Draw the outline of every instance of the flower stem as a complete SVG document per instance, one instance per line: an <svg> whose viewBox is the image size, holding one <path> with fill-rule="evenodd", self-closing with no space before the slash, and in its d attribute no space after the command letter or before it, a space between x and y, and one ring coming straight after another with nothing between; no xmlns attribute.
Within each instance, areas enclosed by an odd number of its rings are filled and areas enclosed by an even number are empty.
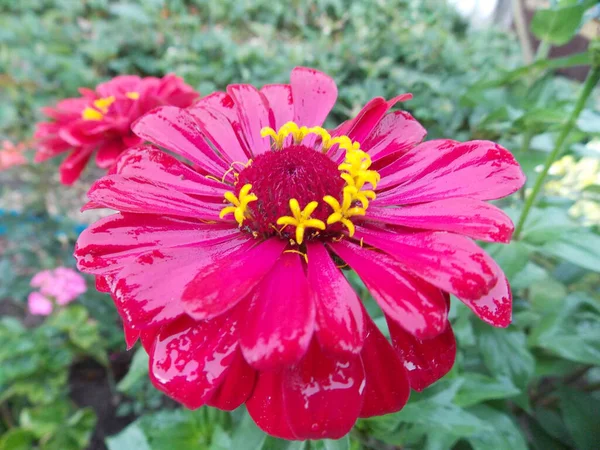
<svg viewBox="0 0 600 450"><path fill-rule="evenodd" d="M575 106L569 117L563 126L554 148L546 160L543 168L536 180L531 193L527 199L523 210L516 226L514 234L514 239L518 239L522 231L524 224L531 209L534 205L543 185L551 165L560 155L564 149L564 145L579 116L584 107L586 102L594 88L600 79L600 66L594 66L591 70L586 79Z"/></svg>

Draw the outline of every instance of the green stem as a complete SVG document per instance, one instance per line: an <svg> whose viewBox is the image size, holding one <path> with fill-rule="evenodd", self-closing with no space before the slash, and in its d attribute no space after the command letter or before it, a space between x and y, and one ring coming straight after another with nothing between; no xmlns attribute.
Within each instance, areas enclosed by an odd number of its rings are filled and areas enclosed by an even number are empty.
<svg viewBox="0 0 600 450"><path fill-rule="evenodd" d="M544 181L553 162L559 157L563 150L566 141L580 114L584 107L586 102L594 88L600 79L600 67L593 67L585 81L574 109L565 123L559 135L554 148L548 157L541 172L538 176L534 185L531 193L527 199L523 210L516 226L514 234L514 239L518 239L522 231L524 224L531 209L534 205L544 183Z"/></svg>

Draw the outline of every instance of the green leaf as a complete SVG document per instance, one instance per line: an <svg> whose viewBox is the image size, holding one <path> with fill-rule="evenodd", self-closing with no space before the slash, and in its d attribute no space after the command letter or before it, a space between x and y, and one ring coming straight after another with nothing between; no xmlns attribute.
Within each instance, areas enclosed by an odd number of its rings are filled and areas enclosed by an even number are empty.
<svg viewBox="0 0 600 450"><path fill-rule="evenodd" d="M521 391L513 384L509 378L503 377L493 378L485 375L474 373L467 373L463 375L464 382L461 385L459 391L454 399L454 403L462 407L468 407L488 400L508 398L518 395Z"/></svg>
<svg viewBox="0 0 600 450"><path fill-rule="evenodd" d="M538 10L533 17L530 28L534 35L539 39L555 45L563 45L570 41L576 33L581 25L583 16L587 8L583 5L574 5L551 9Z"/></svg>
<svg viewBox="0 0 600 450"><path fill-rule="evenodd" d="M126 449L145 450L153 450L150 446L146 437L143 431L137 423L134 423L115 436L107 438L105 442L109 450L122 450Z"/></svg>
<svg viewBox="0 0 600 450"><path fill-rule="evenodd" d="M504 245L500 244L490 245L489 250L490 254L503 270L510 282L515 277L523 270L529 259L530 251L526 245L518 241L514 241Z"/></svg>
<svg viewBox="0 0 600 450"><path fill-rule="evenodd" d="M581 294L572 294L565 298L563 302L552 311L546 311L541 319L533 328L529 337L530 345L542 348L565 359L584 364L600 365L600 333L598 333L598 323L600 323L600 313L595 301L587 298Z"/></svg>
<svg viewBox="0 0 600 450"><path fill-rule="evenodd" d="M469 412L481 419L489 425L485 430L482 430L472 435L467 438L474 450L487 450L491 449L498 450L527 450L528 448L525 440L519 428L509 416L495 409L485 405L479 405L469 409Z"/></svg>
<svg viewBox="0 0 600 450"><path fill-rule="evenodd" d="M547 242L540 250L545 253L567 261L580 267L596 272L600 272L600 236L588 231L581 231L576 233L567 233L561 234L557 240Z"/></svg>
<svg viewBox="0 0 600 450"><path fill-rule="evenodd" d="M3 434L0 438L0 450L32 450L36 435L32 431L20 428L14 428Z"/></svg>
<svg viewBox="0 0 600 450"><path fill-rule="evenodd" d="M55 434L42 446L42 450L80 450L88 447L92 434L96 424L96 416L94 412L90 407L77 411L64 423L59 431Z"/></svg>
<svg viewBox="0 0 600 450"><path fill-rule="evenodd" d="M235 429L232 435L232 448L243 448L249 450L261 450L267 436L263 431L259 429L248 413L245 410L242 419Z"/></svg>
<svg viewBox="0 0 600 450"><path fill-rule="evenodd" d="M600 441L600 408L600 400L589 394L578 391L574 389L565 387L559 390L560 407L563 415L563 419L572 437L576 444L576 448L580 450L596 450Z"/></svg>
<svg viewBox="0 0 600 450"><path fill-rule="evenodd" d="M556 208L533 208L530 213L525 224L522 235L523 241L538 246L548 243L553 243L565 235L569 235L579 227L568 215L564 209Z"/></svg>
<svg viewBox="0 0 600 450"><path fill-rule="evenodd" d="M479 348L485 364L491 373L495 376L504 376L509 378L515 386L521 389L526 388L533 373L534 373L535 361L527 347L525 334L521 331L517 330L513 327L506 329L497 329L485 324L478 324L477 329L477 333Z"/></svg>
<svg viewBox="0 0 600 450"><path fill-rule="evenodd" d="M146 382L148 375L148 369L149 357L145 350L141 347L136 350L136 351L133 357L129 370L126 375L117 385L117 390L120 392L127 393L129 392L142 382Z"/></svg>

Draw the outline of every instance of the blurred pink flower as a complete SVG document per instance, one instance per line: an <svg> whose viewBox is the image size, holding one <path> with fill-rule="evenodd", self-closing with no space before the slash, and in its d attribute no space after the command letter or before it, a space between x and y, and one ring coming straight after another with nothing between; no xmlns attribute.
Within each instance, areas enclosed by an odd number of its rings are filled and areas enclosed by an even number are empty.
<svg viewBox="0 0 600 450"><path fill-rule="evenodd" d="M9 168L14 166L26 164L28 160L23 156L24 145L22 144L15 145L11 142L7 140L4 140L0 149L0 171L5 170Z"/></svg>
<svg viewBox="0 0 600 450"><path fill-rule="evenodd" d="M65 305L71 302L86 291L86 286L84 278L74 270L66 267L59 267L52 270L45 270L38 273L32 278L30 285L37 288L42 295L52 297L58 305Z"/></svg>
<svg viewBox="0 0 600 450"><path fill-rule="evenodd" d="M53 310L53 306L52 301L47 298L39 292L31 292L28 297L28 308L31 314L36 315L48 316Z"/></svg>

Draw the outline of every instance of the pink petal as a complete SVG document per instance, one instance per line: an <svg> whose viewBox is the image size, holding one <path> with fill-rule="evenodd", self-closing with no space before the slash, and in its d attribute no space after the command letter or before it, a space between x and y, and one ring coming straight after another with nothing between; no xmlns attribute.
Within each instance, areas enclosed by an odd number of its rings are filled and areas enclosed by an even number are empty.
<svg viewBox="0 0 600 450"><path fill-rule="evenodd" d="M511 238L514 226L510 218L499 208L479 200L468 198L453 198L421 204L405 206L400 208L370 206L365 218L372 221L414 228L432 230L447 231L465 235L475 239L480 239L486 241L509 243Z"/></svg>
<svg viewBox="0 0 600 450"><path fill-rule="evenodd" d="M395 111L383 117L369 135L366 140L362 141L361 148L369 153L374 162L380 160L385 157L391 156L396 157L406 152L421 142L427 134L426 130L408 113L403 111Z"/></svg>
<svg viewBox="0 0 600 450"><path fill-rule="evenodd" d="M251 397L247 400L246 405L249 414L258 426L266 433L272 436L288 440L294 440L296 438L292 431L288 422L288 418L284 403L282 383L283 375L282 371L269 371L265 372L258 372L258 378Z"/></svg>
<svg viewBox="0 0 600 450"><path fill-rule="evenodd" d="M365 370L366 383L365 387L364 400L359 417L364 418L392 413L401 410L408 400L410 392L409 378L402 361L386 339L369 317L367 323L367 338L360 356Z"/></svg>
<svg viewBox="0 0 600 450"><path fill-rule="evenodd" d="M219 204L202 201L184 193L170 188L169 185L137 176L107 175L94 183L88 193L88 198L92 201L105 207L124 212L181 216L207 220L215 220L223 206Z"/></svg>
<svg viewBox="0 0 600 450"><path fill-rule="evenodd" d="M378 248L391 255L407 270L445 291L452 293L460 298L473 299L478 299L490 292L497 282L497 275L494 270L495 264L493 260L471 240L465 237L449 233L439 232L419 232L409 233L397 231L377 230L358 226L355 238L359 239L363 238L365 242Z"/></svg>
<svg viewBox="0 0 600 450"><path fill-rule="evenodd" d="M422 280L410 276L397 261L388 255L364 248L343 240L330 246L336 253L357 272L383 311L399 323L404 329L418 337L429 337L434 336L442 332L445 326L447 315L445 299L440 291Z"/></svg>
<svg viewBox="0 0 600 450"><path fill-rule="evenodd" d="M308 278L317 312L316 335L321 346L328 351L338 353L357 353L361 351L366 332L362 307L360 300L351 286L341 272L336 266L328 252L322 244L316 243L307 245L309 263L308 268Z"/></svg>
<svg viewBox="0 0 600 450"><path fill-rule="evenodd" d="M136 329L142 329L163 324L185 313L181 300L187 285L200 273L204 272L225 258L235 258L237 254L245 254L251 243L240 239L232 239L227 242L199 247L160 248L141 255L130 262L116 273L106 276L116 306L123 320L129 326Z"/></svg>
<svg viewBox="0 0 600 450"><path fill-rule="evenodd" d="M329 356L322 352L314 340L309 351L300 363L285 370L282 381L284 406L290 428L297 439L338 439L347 434L356 422L363 403L365 383L363 366L358 356Z"/></svg>
<svg viewBox="0 0 600 450"><path fill-rule="evenodd" d="M393 344L403 360L409 376L411 388L419 392L433 383L448 373L454 364L456 352L456 344L450 323L447 323L445 331L436 337L425 340L418 339L405 331L392 320L387 320Z"/></svg>
<svg viewBox="0 0 600 450"><path fill-rule="evenodd" d="M270 139L261 137L261 130L265 127L272 127L275 119L271 116L266 99L254 86L241 84L239 85L228 85L227 92L235 102L237 112L241 126L249 147L251 154L256 156L266 152L271 149Z"/></svg>
<svg viewBox="0 0 600 450"><path fill-rule="evenodd" d="M309 286L301 260L296 254L284 253L250 296L251 306L244 319L245 325L241 333L240 344L244 357L248 363L258 370L272 370L279 367L295 363L305 354L312 337L315 325L315 305L309 291Z"/></svg>
<svg viewBox="0 0 600 450"><path fill-rule="evenodd" d="M273 116L275 128L277 130L286 123L294 120L294 105L291 86L286 84L272 84L270 85L266 85L259 90L267 100L268 104Z"/></svg>
<svg viewBox="0 0 600 450"><path fill-rule="evenodd" d="M187 110L171 106L165 106L153 110L140 118L132 126L132 130L137 136L154 144L174 152L195 163L205 171L219 178L230 168L213 150L206 141L194 117Z"/></svg>
<svg viewBox="0 0 600 450"><path fill-rule="evenodd" d="M96 222L83 231L78 238L74 253L80 269L90 273L109 273L119 270L126 264L130 263L137 257L145 253L170 247L196 247L224 241L239 235L239 229L221 224L209 225L200 223L196 221L165 216L129 214L125 213L108 216Z"/></svg>
<svg viewBox="0 0 600 450"><path fill-rule="evenodd" d="M59 170L61 183L65 185L72 185L80 176L91 156L93 149L77 148L70 153L61 164Z"/></svg>
<svg viewBox="0 0 600 450"><path fill-rule="evenodd" d="M125 342L126 342L127 350L131 350L138 340L140 336L140 331L132 328L125 323L123 323L123 327Z"/></svg>
<svg viewBox="0 0 600 450"><path fill-rule="evenodd" d="M97 290L100 292L106 293L110 292L110 288L104 276L96 276L96 281L95 285Z"/></svg>
<svg viewBox="0 0 600 450"><path fill-rule="evenodd" d="M494 262L493 267L497 277L497 282L489 293L478 299L470 300L463 297L458 298L464 303L481 319L487 323L497 327L507 327L512 322L512 296L509 283L501 268Z"/></svg>
<svg viewBox="0 0 600 450"><path fill-rule="evenodd" d="M236 130L241 129L241 127L237 113L236 106L233 100L227 93L223 92L217 91L199 99L195 105L189 108L189 109L193 111L198 107L202 107L207 106L218 111L227 117L227 118Z"/></svg>
<svg viewBox="0 0 600 450"><path fill-rule="evenodd" d="M184 405L188 408L195 409L205 404L221 383L234 359L237 347L237 320L231 315L226 315L214 320L199 322L185 316L161 329L150 352L150 377L155 387Z"/></svg>
<svg viewBox="0 0 600 450"><path fill-rule="evenodd" d="M294 104L294 117L293 121L299 126L321 126L334 105L337 98L337 88L333 79L323 73L313 69L301 67L297 67L291 71L291 87Z"/></svg>
<svg viewBox="0 0 600 450"><path fill-rule="evenodd" d="M28 297L28 308L29 312L33 315L38 315L47 316L51 314L53 309L52 301L47 298L39 292L31 292Z"/></svg>
<svg viewBox="0 0 600 450"><path fill-rule="evenodd" d="M224 114L216 109L203 104L192 107L187 109L196 119L203 133L211 142L219 152L229 163L238 162L246 163L252 154L248 148L244 139L239 137L243 136L239 124L236 129L234 126Z"/></svg>
<svg viewBox="0 0 600 450"><path fill-rule="evenodd" d="M525 178L519 165L509 151L492 142L486 141L472 141L460 144L444 140L427 142L416 147L404 155L386 170L380 172L383 178L377 189L381 190L396 185L393 189L380 193L375 201L378 206L407 204L427 202L455 197L470 197L481 200L490 200L504 197L516 191L523 185Z"/></svg>
<svg viewBox="0 0 600 450"><path fill-rule="evenodd" d="M128 150L120 155L110 174L118 174L129 177L137 177L156 181L165 186L183 193L199 196L208 201L222 203L224 192L232 188L226 185L207 178L167 153L151 146L139 146Z"/></svg>
<svg viewBox="0 0 600 450"><path fill-rule="evenodd" d="M114 139L102 144L98 149L96 156L96 163L100 168L107 169L113 165L117 158L125 149L124 145L120 139Z"/></svg>
<svg viewBox="0 0 600 450"><path fill-rule="evenodd" d="M252 248L241 251L213 263L195 276L185 287L182 299L184 307L187 313L198 320L205 320L223 313L249 294L272 268L280 257L287 243L278 239L270 239L256 245Z"/></svg>
<svg viewBox="0 0 600 450"><path fill-rule="evenodd" d="M244 359L238 346L238 348L224 379L220 385L208 400L207 404L222 410L231 411L242 405L250 396L254 388L257 376L257 372L248 365Z"/></svg>

